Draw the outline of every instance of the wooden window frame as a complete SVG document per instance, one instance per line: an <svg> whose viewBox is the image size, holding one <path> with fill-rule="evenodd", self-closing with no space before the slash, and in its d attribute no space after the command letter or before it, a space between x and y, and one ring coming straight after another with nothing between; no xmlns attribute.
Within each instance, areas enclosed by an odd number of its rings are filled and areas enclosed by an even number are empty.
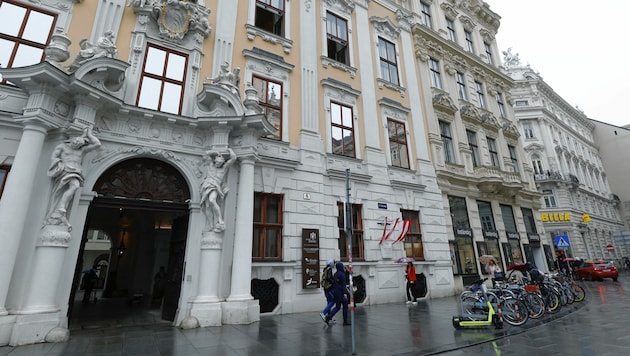
<svg viewBox="0 0 630 356"><path fill-rule="evenodd" d="M349 21L327 10L326 17L327 24L326 25L327 47L327 57L332 60L350 66L349 38L348 33L348 22ZM339 21L345 23L345 34L344 32L345 39L337 33ZM340 50L331 51L331 48L336 48L335 44L341 48ZM328 32L330 27L335 29L335 33ZM334 20L334 24L330 25L327 23L332 20Z"/></svg>
<svg viewBox="0 0 630 356"><path fill-rule="evenodd" d="M149 109L164 112L161 109L163 103L164 85L166 83L176 84L181 86L181 91L179 103L178 112L171 114L181 115L185 95L187 70L189 56L182 52L177 51L161 46L149 42L146 47L144 59L140 76L140 80L136 102L136 106L138 106L140 100L144 78L146 77L157 80L161 82L160 95L156 109L147 108ZM162 76L151 73L145 72L146 65L149 54L149 48L154 48L158 50L166 52L165 63L163 70ZM168 65L169 55L172 53L184 57L185 59L182 78L182 82L166 77L166 72Z"/></svg>
<svg viewBox="0 0 630 356"><path fill-rule="evenodd" d="M8 63L4 64L3 68L12 68L14 63L17 52L20 45L24 45L37 48L42 50L42 55L40 61L44 60L46 55L45 52L45 48L49 45L52 35L54 32L58 15L57 13L49 11L17 1L11 0L0 0L0 6L4 3L23 8L26 10L19 31L16 36L6 34L0 32L0 39L2 39L13 43L13 47L9 56ZM54 17L46 41L44 44L23 39L24 31L29 18L32 12L36 12L47 15ZM5 84L7 81L0 78L0 84Z"/></svg>
<svg viewBox="0 0 630 356"><path fill-rule="evenodd" d="M352 235L353 239L352 250L352 255L353 261L365 261L364 252L363 230L362 211L362 204L351 204L352 214ZM347 238L345 228L345 204L342 202L337 202L338 214L337 220L339 231L339 238L338 242L339 246L341 261L349 262Z"/></svg>
<svg viewBox="0 0 630 356"><path fill-rule="evenodd" d="M397 62L396 53L396 45L393 43L380 37L378 38L379 44L379 53L381 68L381 72L382 79L399 86L400 81L399 78ZM393 53L393 58L389 58L390 53ZM392 78L392 69L395 76L395 78ZM388 70L384 70L385 67ZM390 52L390 48L392 51Z"/></svg>
<svg viewBox="0 0 630 356"><path fill-rule="evenodd" d="M387 129L390 148L390 152L392 156L392 165L398 167L408 169L410 168L409 159L409 155L405 123L400 121L394 120L389 118L387 119L388 131ZM400 158L401 152L404 152L406 159L404 162L399 158L400 164L394 164L394 149L398 150ZM396 134L392 135L392 124L395 133ZM403 140L397 138L402 136ZM399 132L402 131L402 134Z"/></svg>
<svg viewBox="0 0 630 356"><path fill-rule="evenodd" d="M276 84L280 86L281 91L279 94L279 102L277 106L269 103L266 97L262 98L261 95L263 93L258 93L259 100L259 105L264 109L265 116L270 123L273 123L269 119L270 109L279 111L279 120L278 131L274 134L265 136L265 137L280 140L282 139L283 129L283 109L282 111L283 103L284 87L282 82L274 80L254 74L252 76L252 84L254 84L255 80L259 80L264 82L267 89L270 82L271 83Z"/></svg>
<svg viewBox="0 0 630 356"><path fill-rule="evenodd" d="M338 102L330 101L331 109L331 135L332 153L338 155L349 157L356 157L356 150L355 146L356 142L354 128L354 117L353 108L350 106L342 104ZM342 133L342 141L344 137L346 137L343 133L347 131L351 132L352 142L351 147L343 142L342 142L341 146L341 153L335 152L335 147L334 136L332 133L335 128L341 129ZM352 126L343 126L343 117L340 118L340 123L336 123L334 122L332 106L336 105L340 107L340 111L343 115L343 108L349 108L351 117L350 116L350 121L352 124ZM351 154L347 154L346 147L350 147L352 151Z"/></svg>
<svg viewBox="0 0 630 356"><path fill-rule="evenodd" d="M497 143L495 138L489 138L491 137L487 138L488 146L488 151L490 156L491 162L491 166L496 167L500 167L499 155L498 152Z"/></svg>
<svg viewBox="0 0 630 356"><path fill-rule="evenodd" d="M284 0L282 0L282 4L283 8L281 9L271 5L271 0L256 0L255 27L284 38L285 30L285 14L286 5ZM267 15L267 22L262 20L263 15ZM271 26L269 21L272 19Z"/></svg>
<svg viewBox="0 0 630 356"><path fill-rule="evenodd" d="M467 136L469 147L471 151L473 167L477 167L481 164L480 160L479 149L477 141L477 133L471 130L466 129L466 133L467 131Z"/></svg>
<svg viewBox="0 0 630 356"><path fill-rule="evenodd" d="M284 195L278 194L255 192L254 200L261 199L260 206L261 212L255 212L256 204L254 204L254 210L253 214L254 224L253 234L252 238L263 240L259 243L253 240L252 256L252 260L261 262L274 261L281 261L282 259L283 222L283 209ZM278 239L275 254L275 256L266 256L267 246L267 233L271 230L277 231ZM267 212L268 207L267 202L269 198L273 198L278 199L278 204L276 214L278 221L272 222L266 221L268 213ZM256 221L256 216L259 216L261 221ZM257 252L256 250L256 246L260 246ZM261 233L257 237L257 232Z"/></svg>
<svg viewBox="0 0 630 356"><path fill-rule="evenodd" d="M412 257L418 260L425 260L424 251L422 237L422 231L420 221L420 212L413 210L407 210L401 209L402 219L411 221L409 230L404 240L404 247L407 257Z"/></svg>
<svg viewBox="0 0 630 356"><path fill-rule="evenodd" d="M444 148L444 158L447 163L454 163L456 162L453 142L451 126L450 122L439 120L440 135L443 142ZM448 128L448 134L444 132L443 128Z"/></svg>

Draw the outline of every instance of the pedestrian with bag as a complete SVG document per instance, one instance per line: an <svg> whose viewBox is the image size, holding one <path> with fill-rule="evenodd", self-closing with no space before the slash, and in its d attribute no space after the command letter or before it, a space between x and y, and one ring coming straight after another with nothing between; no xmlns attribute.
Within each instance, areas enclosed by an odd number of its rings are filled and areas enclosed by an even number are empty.
<svg viewBox="0 0 630 356"><path fill-rule="evenodd" d="M408 262L405 271L405 275L407 282L406 288L407 300L406 304L410 304L417 305L415 296L416 278L416 271L414 266L412 262Z"/></svg>
<svg viewBox="0 0 630 356"><path fill-rule="evenodd" d="M349 302L348 297L348 292L346 288L347 280L346 275L344 271L344 266L342 262L336 262L336 270L333 281L332 292L335 304L334 308L331 311L326 318L327 323L331 321L334 316L341 309L343 309L343 325L351 325L350 321L348 317L348 306Z"/></svg>
<svg viewBox="0 0 630 356"><path fill-rule="evenodd" d="M322 272L321 279L321 284L327 302L326 306L320 314L320 316L324 322L328 323L327 317L335 303L334 298L332 291L333 284L334 280L333 267L335 263L331 258L327 263Z"/></svg>

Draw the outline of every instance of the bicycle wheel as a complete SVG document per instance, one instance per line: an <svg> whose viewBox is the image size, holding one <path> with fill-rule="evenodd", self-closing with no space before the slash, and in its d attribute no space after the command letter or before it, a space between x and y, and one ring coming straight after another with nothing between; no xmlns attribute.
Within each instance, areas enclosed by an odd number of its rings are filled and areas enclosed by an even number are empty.
<svg viewBox="0 0 630 356"><path fill-rule="evenodd" d="M471 295L462 297L461 301L462 311L463 315L472 315L487 314L487 311L485 307L485 303L481 301L481 299L473 295Z"/></svg>
<svg viewBox="0 0 630 356"><path fill-rule="evenodd" d="M552 291L548 291L546 295L544 297L547 310L549 312L552 314L559 312L562 305L560 299L559 295Z"/></svg>
<svg viewBox="0 0 630 356"><path fill-rule="evenodd" d="M539 318L544 315L545 309L545 302L543 298L539 294L535 293L525 293L521 295L521 299L526 305L529 311L529 317L534 319Z"/></svg>
<svg viewBox="0 0 630 356"><path fill-rule="evenodd" d="M501 301L502 312L504 321L511 325L515 326L519 326L524 324L528 320L528 316L529 312L525 304L519 300L514 298L506 298Z"/></svg>
<svg viewBox="0 0 630 356"><path fill-rule="evenodd" d="M573 283L572 287L572 291L574 296L574 301L577 302L582 302L585 298L585 292L583 288L579 285L577 283Z"/></svg>

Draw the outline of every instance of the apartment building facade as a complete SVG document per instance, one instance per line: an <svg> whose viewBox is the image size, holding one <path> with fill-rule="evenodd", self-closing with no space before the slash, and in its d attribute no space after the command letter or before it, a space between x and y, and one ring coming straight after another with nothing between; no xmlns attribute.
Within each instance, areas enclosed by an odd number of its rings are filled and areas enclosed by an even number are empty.
<svg viewBox="0 0 630 356"><path fill-rule="evenodd" d="M544 81L541 75L514 58L507 70L516 83L511 91L514 102L514 110L524 141L527 162L533 167L536 184L542 194L540 217L550 240L554 241L556 249L563 250L567 257L614 260L628 254L623 247L615 246L613 235L624 227L620 212L621 200L613 193L603 162L604 153L600 151L600 145L607 146L607 142L598 140L595 133L596 125L578 108L569 104Z"/></svg>
<svg viewBox="0 0 630 356"><path fill-rule="evenodd" d="M323 302L318 273L329 258L352 263L357 305L403 302L405 285L400 257L414 258L417 272L426 278L426 298L452 295L484 271L477 257L486 253L500 257L502 267L531 259L544 270L548 243L537 210L540 202L510 106L510 78L500 71L495 39L499 18L482 1L290 0L213 1L209 0L66 0L50 1L0 0L0 155L2 248L0 252L0 344L18 345L67 338L84 268L97 267L103 299L147 300L155 289L153 277L163 265L169 274L160 308L162 318L182 327L252 323L265 314L319 311Z"/></svg>

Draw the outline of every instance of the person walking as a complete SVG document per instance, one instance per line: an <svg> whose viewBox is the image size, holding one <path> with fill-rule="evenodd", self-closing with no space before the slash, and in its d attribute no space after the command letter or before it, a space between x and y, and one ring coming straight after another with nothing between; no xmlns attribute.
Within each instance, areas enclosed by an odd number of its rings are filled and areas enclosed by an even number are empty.
<svg viewBox="0 0 630 356"><path fill-rule="evenodd" d="M335 303L334 298L332 291L333 284L334 280L333 267L335 263L334 260L330 259L325 267L322 272L321 283L327 303L326 306L320 314L320 316L324 322L328 323L327 317Z"/></svg>
<svg viewBox="0 0 630 356"><path fill-rule="evenodd" d="M406 268L405 272L405 276L407 281L406 288L407 300L406 304L417 305L416 299L414 294L416 285L415 286L416 280L416 271L414 266L412 262L408 262Z"/></svg>
<svg viewBox="0 0 630 356"><path fill-rule="evenodd" d="M351 325L350 321L348 317L348 292L346 288L346 275L344 271L344 266L342 262L336 262L336 270L333 281L332 292L335 304L334 308L331 311L326 318L325 322L330 322L334 316L339 310L343 308L343 325Z"/></svg>

